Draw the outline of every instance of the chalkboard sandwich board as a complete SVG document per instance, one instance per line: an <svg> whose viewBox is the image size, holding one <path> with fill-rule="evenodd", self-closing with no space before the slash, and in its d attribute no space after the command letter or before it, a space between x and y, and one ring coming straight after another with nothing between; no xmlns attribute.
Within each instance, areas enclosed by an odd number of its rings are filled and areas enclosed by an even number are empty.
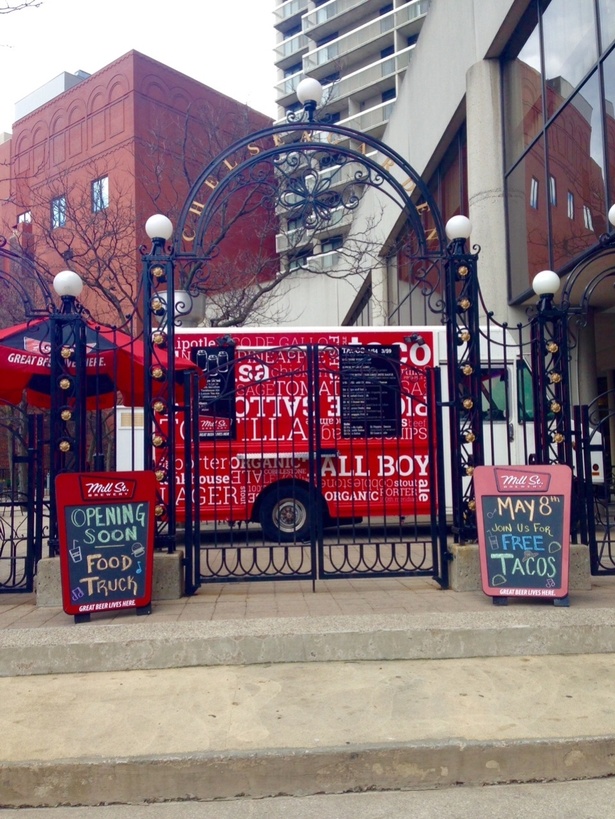
<svg viewBox="0 0 615 819"><path fill-rule="evenodd" d="M153 471L103 473L66 473L56 476L56 488L63 608L67 614L75 615L75 620L87 620L92 613L132 608L139 614L150 613L153 566L154 515L156 493L156 481Z"/></svg>
<svg viewBox="0 0 615 819"><path fill-rule="evenodd" d="M538 465L534 466L478 466L473 474L477 506L478 536L483 591L497 602L498 597L503 604L508 597L552 598L556 605L567 605L569 571L570 513L572 474L570 468L564 465Z"/></svg>

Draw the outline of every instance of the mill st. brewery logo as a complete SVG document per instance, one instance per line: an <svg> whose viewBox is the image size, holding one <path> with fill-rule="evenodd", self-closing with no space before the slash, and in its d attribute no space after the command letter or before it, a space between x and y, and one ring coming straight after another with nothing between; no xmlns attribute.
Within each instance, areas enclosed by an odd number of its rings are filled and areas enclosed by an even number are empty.
<svg viewBox="0 0 615 819"><path fill-rule="evenodd" d="M494 471L497 489L500 493L535 492L544 493L548 491L551 481L551 475L548 473L526 468L496 467Z"/></svg>

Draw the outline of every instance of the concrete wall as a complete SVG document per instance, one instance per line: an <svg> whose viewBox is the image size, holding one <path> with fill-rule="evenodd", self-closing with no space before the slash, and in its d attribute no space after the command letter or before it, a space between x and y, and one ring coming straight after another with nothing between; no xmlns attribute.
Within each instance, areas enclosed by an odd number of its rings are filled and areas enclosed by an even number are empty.
<svg viewBox="0 0 615 819"><path fill-rule="evenodd" d="M353 276L347 279L337 280L324 274L311 274L306 271L298 271L290 279L289 283L281 286L280 291L275 293L275 299L266 307L271 317L269 324L285 326L340 326L344 320L356 298L363 281L358 277ZM268 322L264 321L260 325L266 326Z"/></svg>

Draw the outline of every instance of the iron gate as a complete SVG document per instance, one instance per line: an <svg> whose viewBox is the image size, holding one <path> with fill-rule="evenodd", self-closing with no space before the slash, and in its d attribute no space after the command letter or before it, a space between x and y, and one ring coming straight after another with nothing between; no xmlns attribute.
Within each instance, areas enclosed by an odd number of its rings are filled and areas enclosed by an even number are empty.
<svg viewBox="0 0 615 819"><path fill-rule="evenodd" d="M576 501L576 515L581 542L589 544L591 575L615 575L615 506L613 502L613 473L610 454L611 427L615 418L614 410L602 409L612 406L615 394L611 391L601 395L590 405L579 406L574 408L575 446L576 457L574 497Z"/></svg>
<svg viewBox="0 0 615 819"><path fill-rule="evenodd" d="M208 376L198 395L198 413L186 412L180 425L185 450L177 459L180 485L175 508L179 519L195 505L195 524L187 534L187 542L194 545L194 558L187 561L194 575L187 585L196 588L203 582L427 575L447 586L446 522L439 369L430 367L417 368L402 360L396 345L348 346L309 344L258 350L223 345L199 350L194 357ZM189 492L188 486L199 486L198 494Z"/></svg>
<svg viewBox="0 0 615 819"><path fill-rule="evenodd" d="M40 414L27 414L17 407L2 405L0 409L0 431L2 459L0 486L0 593L33 592L37 561L42 557L43 541L49 531L49 510L46 502L43 460L44 444L44 416Z"/></svg>

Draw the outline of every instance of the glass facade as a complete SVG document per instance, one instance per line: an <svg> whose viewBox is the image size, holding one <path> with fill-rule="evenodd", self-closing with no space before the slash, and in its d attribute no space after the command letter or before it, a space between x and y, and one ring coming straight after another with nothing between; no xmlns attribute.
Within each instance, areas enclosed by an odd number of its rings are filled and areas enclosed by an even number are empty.
<svg viewBox="0 0 615 819"><path fill-rule="evenodd" d="M515 59L505 62L503 75L504 89L504 98L507 102L507 125L505 135L505 151L508 164L512 164L542 131L544 123L543 116L542 87L539 29L536 27Z"/></svg>
<svg viewBox="0 0 615 819"><path fill-rule="evenodd" d="M607 148L608 166L608 176L610 197L608 201L611 203L615 200L615 50L613 50L603 64L604 90L605 140ZM613 0L613 18L615 26L615 0Z"/></svg>
<svg viewBox="0 0 615 819"><path fill-rule="evenodd" d="M547 112L550 117L560 108L594 65L597 59L597 33L594 12L594 0L553 0L543 13L542 22L544 57L544 72L547 88L556 91L547 95Z"/></svg>
<svg viewBox="0 0 615 819"><path fill-rule="evenodd" d="M606 50L615 40L615 0L599 0L600 24L602 50Z"/></svg>
<svg viewBox="0 0 615 819"><path fill-rule="evenodd" d="M615 0L533 0L526 21L526 36L503 61L503 92L510 275L510 298L517 301L529 290L533 276L543 268L565 271L582 252L593 246L606 228L609 203L615 200Z"/></svg>

